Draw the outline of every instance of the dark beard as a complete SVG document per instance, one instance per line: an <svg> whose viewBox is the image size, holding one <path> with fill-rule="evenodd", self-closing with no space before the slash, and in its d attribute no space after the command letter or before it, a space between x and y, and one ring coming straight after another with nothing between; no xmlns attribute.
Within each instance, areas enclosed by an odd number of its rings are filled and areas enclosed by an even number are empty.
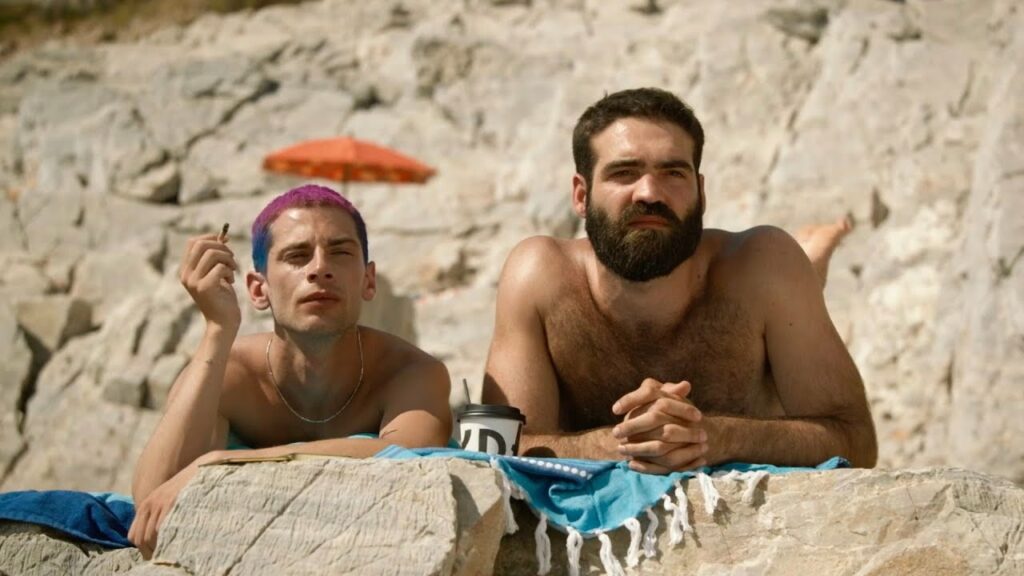
<svg viewBox="0 0 1024 576"><path fill-rule="evenodd" d="M693 255L700 241L703 228L701 207L699 203L681 220L663 203L639 203L628 206L617 222L613 222L605 211L595 208L587 201L585 228L598 260L615 274L630 282L645 282L668 274ZM630 229L627 224L631 219L645 215L659 216L668 222L669 230L651 229Z"/></svg>

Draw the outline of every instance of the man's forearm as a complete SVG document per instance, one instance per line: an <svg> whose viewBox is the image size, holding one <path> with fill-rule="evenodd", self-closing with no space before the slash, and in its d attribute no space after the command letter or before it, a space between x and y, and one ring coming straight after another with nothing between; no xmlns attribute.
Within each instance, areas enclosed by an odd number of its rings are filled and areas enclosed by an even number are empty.
<svg viewBox="0 0 1024 576"><path fill-rule="evenodd" d="M842 456L858 467L873 467L877 459L877 446L873 426L869 419L854 422L830 418L755 419L736 416L716 415L705 415L704 426L708 434L708 462L712 465L732 461L795 466L814 466L834 456Z"/></svg>
<svg viewBox="0 0 1024 576"><path fill-rule="evenodd" d="M235 337L234 332L213 327L208 328L193 359L178 378L168 399L164 414L138 461L133 480L133 496L139 502L152 491L209 450L210 442L217 422L219 399L229 354Z"/></svg>
<svg viewBox="0 0 1024 576"><path fill-rule="evenodd" d="M373 438L336 438L286 445L276 446L260 449L225 451L218 452L220 456L224 458L277 457L292 454L307 454L356 458L370 458L394 442Z"/></svg>
<svg viewBox="0 0 1024 576"><path fill-rule="evenodd" d="M524 456L571 458L606 460L621 460L625 458L616 450L620 442L611 435L611 427L602 427L581 432L569 433L535 434L524 433L520 440L520 454Z"/></svg>

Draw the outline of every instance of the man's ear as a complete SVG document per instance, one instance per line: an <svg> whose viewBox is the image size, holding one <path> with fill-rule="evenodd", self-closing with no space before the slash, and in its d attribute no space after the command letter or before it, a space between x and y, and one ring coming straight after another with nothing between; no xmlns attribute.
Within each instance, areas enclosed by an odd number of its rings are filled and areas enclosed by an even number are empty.
<svg viewBox="0 0 1024 576"><path fill-rule="evenodd" d="M701 210L701 215L703 216L706 210L706 200L704 182L704 174L698 174L698 187L700 200Z"/></svg>
<svg viewBox="0 0 1024 576"><path fill-rule="evenodd" d="M375 269L375 263L371 261L366 266L366 268L363 282L362 299L365 301L371 301L375 296L377 288Z"/></svg>
<svg viewBox="0 0 1024 576"><path fill-rule="evenodd" d="M574 212L582 219L586 217L587 189L587 183L583 176L577 173L573 177L572 203Z"/></svg>
<svg viewBox="0 0 1024 576"><path fill-rule="evenodd" d="M267 280L263 274L255 271L249 271L246 276L246 284L248 293L251 301L257 310L265 310L269 308L270 304Z"/></svg>

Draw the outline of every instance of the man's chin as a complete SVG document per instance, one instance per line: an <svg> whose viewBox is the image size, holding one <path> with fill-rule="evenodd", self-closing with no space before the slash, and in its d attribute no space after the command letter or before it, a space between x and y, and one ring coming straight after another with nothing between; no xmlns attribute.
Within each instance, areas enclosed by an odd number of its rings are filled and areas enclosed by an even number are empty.
<svg viewBox="0 0 1024 576"><path fill-rule="evenodd" d="M290 330L303 335L322 337L323 336L335 336L344 333L348 325L343 318L336 317L332 316L306 316L295 319L286 325Z"/></svg>

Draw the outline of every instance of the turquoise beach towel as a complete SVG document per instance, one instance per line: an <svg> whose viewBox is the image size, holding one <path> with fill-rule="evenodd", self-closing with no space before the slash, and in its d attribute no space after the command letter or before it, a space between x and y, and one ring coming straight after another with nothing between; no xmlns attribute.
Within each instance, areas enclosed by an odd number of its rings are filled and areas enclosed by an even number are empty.
<svg viewBox="0 0 1024 576"><path fill-rule="evenodd" d="M392 445L377 454L378 458L456 457L476 461L492 462L520 490L534 512L545 515L550 524L564 531L571 527L585 536L622 527L627 519L638 517L649 508L662 502L664 495L674 488L676 482L696 477L700 473L711 476L730 472L747 473L762 471L768 474L783 474L796 471L827 470L848 467L850 463L837 456L813 468L776 466L760 464L734 463L665 475L644 474L630 470L626 462L545 458L494 456L478 452L444 448L408 449Z"/></svg>
<svg viewBox="0 0 1024 576"><path fill-rule="evenodd" d="M630 532L630 545L625 557L627 567L638 567L641 554L647 558L655 558L659 521L654 511L658 506L670 512L667 529L670 543L676 545L683 541L685 533L694 532L689 520L689 503L681 482L695 477L699 483L705 511L713 516L721 499L711 478L742 480L747 484L742 498L750 504L757 486L765 476L800 471L829 470L850 466L845 459L834 457L813 468L782 467L760 464L734 463L665 475L642 474L628 469L628 462L496 456L458 449L427 448L412 450L390 445L375 456L381 458L458 458L487 462L502 473L507 524L506 534L518 531L509 502L510 497L524 500L539 519L535 534L538 574L546 574L550 570L551 552L547 528L551 526L567 534L566 545L570 576L579 576L583 538L599 538L601 546L599 557L605 573L620 576L626 575L619 560L615 557L607 531L625 528ZM647 531L641 532L640 519L647 520Z"/></svg>

